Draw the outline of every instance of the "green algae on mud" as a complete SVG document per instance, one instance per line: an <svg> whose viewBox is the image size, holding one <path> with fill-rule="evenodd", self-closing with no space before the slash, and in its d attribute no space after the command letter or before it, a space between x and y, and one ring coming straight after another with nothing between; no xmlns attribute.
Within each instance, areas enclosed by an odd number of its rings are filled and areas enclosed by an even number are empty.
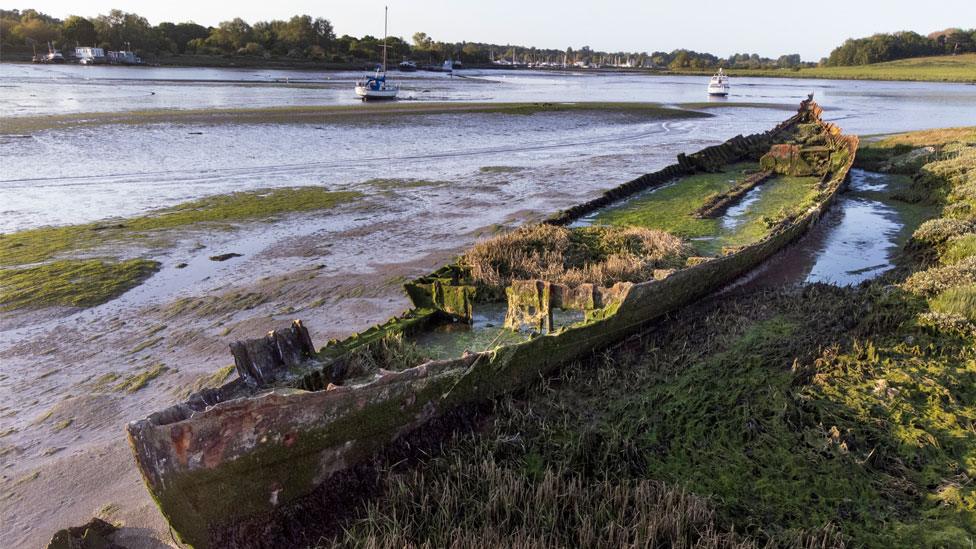
<svg viewBox="0 0 976 549"><path fill-rule="evenodd" d="M398 103L345 106L307 106L219 109L174 110L169 109L117 112L81 113L38 117L6 117L0 125L0 135L20 135L52 129L108 125L175 124L275 124L298 123L350 123L361 124L366 120L398 116L419 116L449 114L478 114L531 115L539 113L606 112L627 114L652 119L677 119L709 117L709 114L692 110L663 106L657 103L590 102L572 103Z"/></svg>
<svg viewBox="0 0 976 549"><path fill-rule="evenodd" d="M60 260L40 265L23 268L0 268L0 310L8 310L56 306L73 307L89 307L106 302L126 292L154 274L161 266L158 262L141 259L133 259L122 261L90 260Z"/></svg>
<svg viewBox="0 0 976 549"><path fill-rule="evenodd" d="M160 234L163 230L193 228L206 224L207 228L224 227L243 222L263 220L285 214L329 209L359 198L362 194L351 191L330 191L317 187L293 187L291 188L266 189L211 196L130 218L111 219L87 224L38 228L0 235L0 266L23 265L49 260L61 254L92 249L102 245L135 240L144 240Z"/></svg>
<svg viewBox="0 0 976 549"><path fill-rule="evenodd" d="M520 172L527 169L523 167L511 166L497 165L499 166L483 166L479 168L479 172L484 173L515 173Z"/></svg>

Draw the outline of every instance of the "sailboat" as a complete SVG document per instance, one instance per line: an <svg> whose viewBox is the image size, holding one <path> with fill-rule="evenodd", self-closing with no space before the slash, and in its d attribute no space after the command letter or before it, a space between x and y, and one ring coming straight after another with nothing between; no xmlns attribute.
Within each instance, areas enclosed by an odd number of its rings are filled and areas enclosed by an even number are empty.
<svg viewBox="0 0 976 549"><path fill-rule="evenodd" d="M399 90L399 85L388 83L386 77L387 53L387 18L388 8L384 7L384 34L382 63L377 69L373 76L366 75L363 79L356 83L355 90L356 95L364 101L374 99L395 99Z"/></svg>

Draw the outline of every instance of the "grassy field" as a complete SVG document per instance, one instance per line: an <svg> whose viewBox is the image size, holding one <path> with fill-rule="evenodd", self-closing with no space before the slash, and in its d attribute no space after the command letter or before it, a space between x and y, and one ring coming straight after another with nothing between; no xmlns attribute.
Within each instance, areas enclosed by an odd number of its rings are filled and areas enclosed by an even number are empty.
<svg viewBox="0 0 976 549"><path fill-rule="evenodd" d="M206 124L237 123L259 124L264 123L284 123L347 122L360 124L371 117L412 116L460 113L527 115L548 112L598 112L619 113L655 119L675 119L707 117L711 114L681 108L665 107L655 103L617 103L611 102L553 103L421 103L391 102L376 104L372 103L350 106L308 106L230 109L182 110L169 109L95 113L83 113L30 117L8 117L0 121L0 134L20 135L49 129L116 124L122 125L163 123Z"/></svg>
<svg viewBox="0 0 976 549"><path fill-rule="evenodd" d="M844 79L874 80L929 81L960 82L965 83L976 82L976 54L963 54L954 56L938 56L907 59L861 66L803 68L798 70L786 69L729 69L729 74L733 76L766 77ZM715 71L673 71L672 74L693 74L706 75Z"/></svg>
<svg viewBox="0 0 976 549"><path fill-rule="evenodd" d="M0 235L0 308L8 309L54 306L92 306L107 301L136 286L154 273L160 265L156 262L138 258L121 260L112 252L107 253L110 257L95 259L74 257L79 251L90 255L97 248L125 243L147 243L157 247L170 246L173 230L230 228L238 223L264 220L291 213L326 210L356 199L361 195L355 192L332 192L316 187L301 187L250 191L208 197L134 217L77 225L45 227Z"/></svg>
<svg viewBox="0 0 976 549"><path fill-rule="evenodd" d="M907 198L937 206L938 217L920 226L906 246L898 268L883 279L853 288L814 285L796 289L729 292L689 307L655 324L645 333L569 368L522 394L498 400L476 429L459 433L419 464L388 464L375 497L325 546L476 547L480 543L526 547L575 546L972 548L976 536L976 344L976 209L976 145L944 142L969 130L897 136L864 148L890 160L909 153L897 145L937 145L939 151L916 170Z"/></svg>

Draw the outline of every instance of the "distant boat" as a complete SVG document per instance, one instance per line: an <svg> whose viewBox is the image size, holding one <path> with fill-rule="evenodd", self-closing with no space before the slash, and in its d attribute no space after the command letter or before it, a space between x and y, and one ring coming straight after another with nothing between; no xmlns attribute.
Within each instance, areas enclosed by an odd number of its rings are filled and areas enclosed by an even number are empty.
<svg viewBox="0 0 976 549"><path fill-rule="evenodd" d="M724 73L722 68L719 68L718 72L711 79L708 85L708 94L715 96L727 96L730 90L729 77Z"/></svg>
<svg viewBox="0 0 976 549"><path fill-rule="evenodd" d="M413 72L417 71L417 64L409 60L405 60L398 64L398 70L401 72Z"/></svg>
<svg viewBox="0 0 976 549"><path fill-rule="evenodd" d="M110 51L106 52L106 59L109 64L118 65L142 65L144 61L131 50L122 50L120 51Z"/></svg>
<svg viewBox="0 0 976 549"><path fill-rule="evenodd" d="M50 63L59 64L67 62L60 50L56 50L52 42L48 42L48 53L46 54L39 55L35 53L32 60L35 63Z"/></svg>
<svg viewBox="0 0 976 549"><path fill-rule="evenodd" d="M382 63L377 69L373 76L366 76L355 85L355 93L364 101L372 99L395 99L398 93L399 85L388 83L386 79L387 51L387 13L388 9L384 7L384 34Z"/></svg>
<svg viewBox="0 0 976 549"><path fill-rule="evenodd" d="M108 61L103 48L93 47L76 47L75 52L75 56L81 65L91 65L108 63Z"/></svg>

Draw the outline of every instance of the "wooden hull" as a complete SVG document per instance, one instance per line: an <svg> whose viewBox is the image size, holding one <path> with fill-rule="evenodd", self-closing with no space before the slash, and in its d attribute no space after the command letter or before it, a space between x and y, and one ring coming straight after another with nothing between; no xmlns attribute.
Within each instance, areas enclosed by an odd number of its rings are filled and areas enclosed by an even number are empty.
<svg viewBox="0 0 976 549"><path fill-rule="evenodd" d="M180 539L198 548L210 545L212 533L301 500L336 474L340 474L371 458L392 442L464 406L491 399L523 387L582 356L613 343L640 329L647 322L707 295L747 273L805 233L830 205L853 163L858 138L842 136L835 126L823 124L833 145L846 151L846 161L821 180L823 198L808 210L778 227L762 240L732 253L678 271L662 280L614 285L614 301L589 320L518 344L448 360L430 361L399 372L386 372L363 384L334 387L321 379L327 373L313 372L292 388L262 388L260 378L274 373L240 372L242 378L222 388L192 395L189 401L129 424L127 432L146 485ZM680 155L678 163L610 190L601 197L553 216L548 222L563 225L648 188L659 186L681 175L759 155L798 124L812 119L819 122L820 107L804 101L798 114L767 133L737 138L688 156ZM406 316L322 349L318 358L327 362L330 351L351 341L367 340L391 326L423 323L433 309L450 310L450 292L444 277L450 266L407 286L417 308Z"/></svg>

